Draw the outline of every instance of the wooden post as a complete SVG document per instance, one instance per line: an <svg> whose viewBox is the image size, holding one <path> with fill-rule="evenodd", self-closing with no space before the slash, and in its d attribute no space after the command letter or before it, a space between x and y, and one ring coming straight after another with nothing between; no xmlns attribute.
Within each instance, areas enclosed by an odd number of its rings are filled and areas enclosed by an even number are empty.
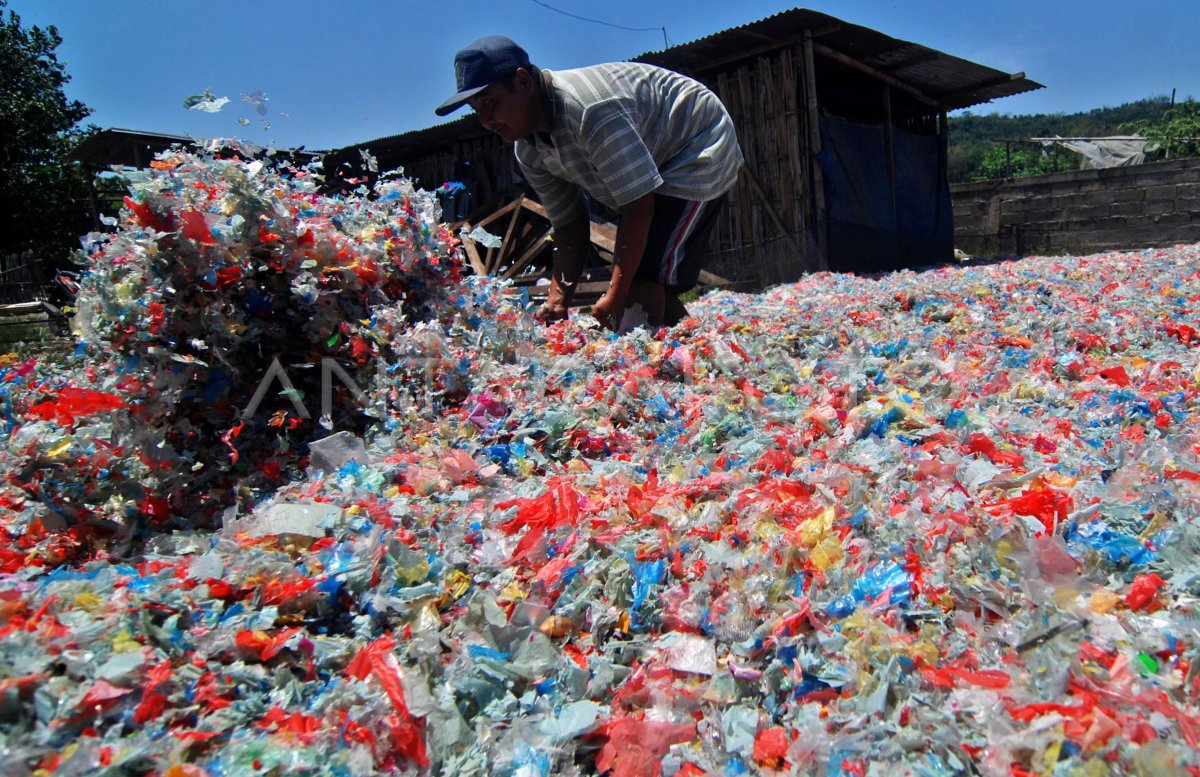
<svg viewBox="0 0 1200 777"><path fill-rule="evenodd" d="M938 119L939 123L938 131L939 135L939 180L944 180L947 191L949 188L949 171L948 167L949 133L948 112L943 108L939 113ZM945 215L949 222L949 230L952 242L951 249L951 256L953 256L955 237L953 204L951 199L946 202L949 210Z"/></svg>
<svg viewBox="0 0 1200 777"><path fill-rule="evenodd" d="M898 215L897 210L896 181L892 106L891 99L891 88L886 82L883 86L883 100L885 127L885 141L886 161L893 220L893 226L896 228Z"/></svg>
<svg viewBox="0 0 1200 777"><path fill-rule="evenodd" d="M947 111L944 109L939 112L939 139L941 148L942 162L946 167L945 168L948 177L949 130L948 115Z"/></svg>
<svg viewBox="0 0 1200 777"><path fill-rule="evenodd" d="M811 242L806 238L811 222L811 217L806 206L811 197L806 158L804 153L805 143L800 133L804 123L799 103L801 88L798 78L799 72L797 64L801 57L800 46L794 43L782 52L781 67L781 82L784 96L783 101L789 167L787 173L793 181L793 200L786 205L792 216L793 231L801 233L804 272L812 271L814 259L810 254Z"/></svg>
<svg viewBox="0 0 1200 777"><path fill-rule="evenodd" d="M827 235L827 221L822 172L816 158L822 148L820 132L819 107L815 74L815 63L812 30L805 30L803 43L807 113L809 128L809 156L812 174L811 182L815 214L814 232L817 245L816 262L818 271L829 270L829 259Z"/></svg>
<svg viewBox="0 0 1200 777"><path fill-rule="evenodd" d="M97 173L97 169L89 163L82 163L84 174L87 181L89 197L93 226L93 230L98 232L102 230L103 226L100 221L100 207L98 195L95 184L95 178Z"/></svg>

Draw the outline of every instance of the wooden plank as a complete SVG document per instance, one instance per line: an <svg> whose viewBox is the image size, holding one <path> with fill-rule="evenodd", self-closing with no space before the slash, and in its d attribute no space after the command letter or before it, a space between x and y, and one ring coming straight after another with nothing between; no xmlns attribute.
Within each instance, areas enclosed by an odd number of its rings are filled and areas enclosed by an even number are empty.
<svg viewBox="0 0 1200 777"><path fill-rule="evenodd" d="M820 271L829 270L828 241L826 235L826 206L824 194L823 177L819 164L814 161L822 148L819 123L819 105L815 75L814 43L811 34L806 31L803 44L805 79L806 111L810 142L809 155L810 179L816 220L813 231L816 242L816 269Z"/></svg>
<svg viewBox="0 0 1200 777"><path fill-rule="evenodd" d="M62 316L62 312L45 302L39 301L16 303L4 305L0 305L0 317L10 317L34 315L41 315Z"/></svg>
<svg viewBox="0 0 1200 777"><path fill-rule="evenodd" d="M505 259L513 255L514 251L512 244L512 239L517 223L524 212L521 206L525 198L523 195L517 198L517 206L513 209L511 217L500 247L496 256L494 264L489 265L489 273L493 272L499 267L503 265Z"/></svg>
<svg viewBox="0 0 1200 777"><path fill-rule="evenodd" d="M534 220L530 218L526 218L522 220L520 229L513 239L510 254L518 256L531 246L534 235L535 227Z"/></svg>
<svg viewBox="0 0 1200 777"><path fill-rule="evenodd" d="M734 187L729 193L727 206L721 215L720 222L717 226L718 238L718 245L732 247L741 246L740 235L738 230L740 205L738 188ZM718 75L717 85L718 95L729 113L735 127L739 127L739 107L734 97L731 81L727 73L723 72Z"/></svg>
<svg viewBox="0 0 1200 777"><path fill-rule="evenodd" d="M616 225L606 222L594 222L590 222L590 237L599 257L608 264L612 264L617 229ZM548 229L545 234L526 250L513 266L502 277L513 278L536 256L552 233L552 229ZM707 285L728 285L731 281L705 270L700 271L699 281ZM546 212L541 204L526 198L521 205L523 209L546 219Z"/></svg>
<svg viewBox="0 0 1200 777"><path fill-rule="evenodd" d="M915 87L848 55L822 44L813 42L806 36L806 46L811 45L814 52L839 62L859 71L876 78L894 87L911 95L921 102L935 108L942 108L941 103L926 95Z"/></svg>
<svg viewBox="0 0 1200 777"><path fill-rule="evenodd" d="M792 206L794 213L794 221L798 231L803 232L807 228L808 218L805 209L807 174L802 139L802 115L799 110L798 102L800 87L797 78L798 71L796 58L797 50L793 48L783 51L783 75L786 124L789 143L788 151L789 167L794 188Z"/></svg>
<svg viewBox="0 0 1200 777"><path fill-rule="evenodd" d="M696 74L707 74L720 69L724 72L730 64L763 54L772 52L783 46L799 44L802 39L801 33L792 35L775 37L759 45L743 47L739 48L735 53L721 57L713 57L705 59L695 67L689 75L696 78ZM824 27L811 30L813 37L820 37L841 30L841 24L831 24Z"/></svg>
<svg viewBox="0 0 1200 777"><path fill-rule="evenodd" d="M898 212L896 188L896 171L894 147L894 135L891 93L891 87L886 83L882 86L885 129L885 146L886 162L892 213L893 225L897 223Z"/></svg>
<svg viewBox="0 0 1200 777"><path fill-rule="evenodd" d="M698 277L699 282L705 285L714 286L724 286L733 285L730 280L706 270L701 270Z"/></svg>
<svg viewBox="0 0 1200 777"><path fill-rule="evenodd" d="M739 180L740 227L742 244L758 245L758 236L754 231L748 184L744 178ZM757 166L756 139L752 119L743 118L741 137L740 139L746 166ZM736 73L738 100L742 105L741 113L743 117L753 116L754 112L748 79L749 66L741 66Z"/></svg>
<svg viewBox="0 0 1200 777"><path fill-rule="evenodd" d="M502 276L504 279L510 279L517 275L528 263L544 249L552 233L552 229L548 228L535 242L531 247L526 250Z"/></svg>
<svg viewBox="0 0 1200 777"><path fill-rule="evenodd" d="M524 198L521 197L506 204L478 221L475 226L487 228L488 225L514 210Z"/></svg>
<svg viewBox="0 0 1200 777"><path fill-rule="evenodd" d="M590 226L590 240L598 248L611 252L615 251L616 226L607 222L599 222L591 221ZM539 203L528 201L523 206L538 215L548 219L544 207Z"/></svg>
<svg viewBox="0 0 1200 777"><path fill-rule="evenodd" d="M796 232L794 198L795 178L789 174L791 140L788 130L786 116L786 90L788 82L788 66L790 62L785 49L774 56L773 73L774 89L777 93L773 102L773 117L775 126L776 148L776 178L779 183L779 198L777 202L781 217L789 233Z"/></svg>
<svg viewBox="0 0 1200 777"><path fill-rule="evenodd" d="M481 275L487 275L486 267L479 255L472 239L466 238L463 241L464 250L471 265L476 274Z"/></svg>
<svg viewBox="0 0 1200 777"><path fill-rule="evenodd" d="M538 202L530 200L526 200L523 204L523 207L532 212L548 220L548 216L544 207Z"/></svg>
<svg viewBox="0 0 1200 777"><path fill-rule="evenodd" d="M591 241L596 247L615 254L617 227L610 223L599 223L594 221L590 223L590 237Z"/></svg>

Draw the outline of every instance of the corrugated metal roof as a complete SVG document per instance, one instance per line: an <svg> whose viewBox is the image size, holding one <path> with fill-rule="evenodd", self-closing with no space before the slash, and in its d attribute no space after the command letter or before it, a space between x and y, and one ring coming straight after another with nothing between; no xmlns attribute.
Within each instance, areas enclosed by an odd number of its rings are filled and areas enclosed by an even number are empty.
<svg viewBox="0 0 1200 777"><path fill-rule="evenodd" d="M474 137L490 137L490 133L480 125L477 118L470 112L457 119L421 129L373 139L355 144L331 153L326 159L349 158L353 156L352 152L360 148L374 149L386 147L390 156L402 156L409 151L423 151L444 144L448 145L455 142L468 140Z"/></svg>
<svg viewBox="0 0 1200 777"><path fill-rule="evenodd" d="M948 110L963 108L996 99L1042 88L1040 84L1024 77L1023 73L1011 74L910 42L896 39L869 28L845 22L829 15L801 8L797 8L661 51L643 53L632 60L662 66L682 72L698 74L730 65L740 59L748 59L788 41L801 41L806 30L812 31L814 41L911 87Z"/></svg>
<svg viewBox="0 0 1200 777"><path fill-rule="evenodd" d="M154 155L177 144L186 146L194 141L190 137L117 128L109 128L93 134L75 147L71 153L72 158L86 163L106 165L115 164L134 166L147 164Z"/></svg>

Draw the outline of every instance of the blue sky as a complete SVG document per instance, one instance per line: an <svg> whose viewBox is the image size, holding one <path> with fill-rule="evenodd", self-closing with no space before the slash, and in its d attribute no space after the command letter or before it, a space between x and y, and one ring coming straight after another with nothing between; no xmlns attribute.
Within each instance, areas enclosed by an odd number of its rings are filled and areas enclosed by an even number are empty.
<svg viewBox="0 0 1200 777"><path fill-rule="evenodd" d="M795 3L758 0L610 0L604 4L574 0L543 0L558 10L647 31L624 30L571 18L534 0L340 0L8 0L27 25L56 25L64 41L58 52L72 78L66 93L95 109L90 121L98 125L202 137L237 136L259 143L326 149L438 124L433 108L454 91L452 63L455 50L483 34L504 33L520 42L539 66L558 69L629 58L664 48L663 28L674 46L795 7ZM1064 0L962 0L958 2L845 0L800 3L805 7L1008 72L1022 71L1048 88L976 107L975 113L1050 113L1086 110L1177 91L1177 99L1200 96L1200 19L1195 0ZM211 115L183 108L183 98L206 90L231 101ZM240 96L257 92L267 95L264 117Z"/></svg>

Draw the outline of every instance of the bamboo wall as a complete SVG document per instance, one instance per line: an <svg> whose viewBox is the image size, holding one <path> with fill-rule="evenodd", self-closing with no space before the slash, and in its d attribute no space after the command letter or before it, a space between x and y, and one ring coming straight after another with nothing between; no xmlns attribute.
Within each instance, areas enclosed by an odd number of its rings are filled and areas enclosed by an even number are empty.
<svg viewBox="0 0 1200 777"><path fill-rule="evenodd" d="M715 233L711 248L716 258L733 255L720 263L730 279L765 284L794 280L810 269L814 252L811 233L811 159L807 141L810 129L805 106L803 56L799 46L792 46L758 57L737 67L697 76L719 95L733 119L746 162Z"/></svg>

